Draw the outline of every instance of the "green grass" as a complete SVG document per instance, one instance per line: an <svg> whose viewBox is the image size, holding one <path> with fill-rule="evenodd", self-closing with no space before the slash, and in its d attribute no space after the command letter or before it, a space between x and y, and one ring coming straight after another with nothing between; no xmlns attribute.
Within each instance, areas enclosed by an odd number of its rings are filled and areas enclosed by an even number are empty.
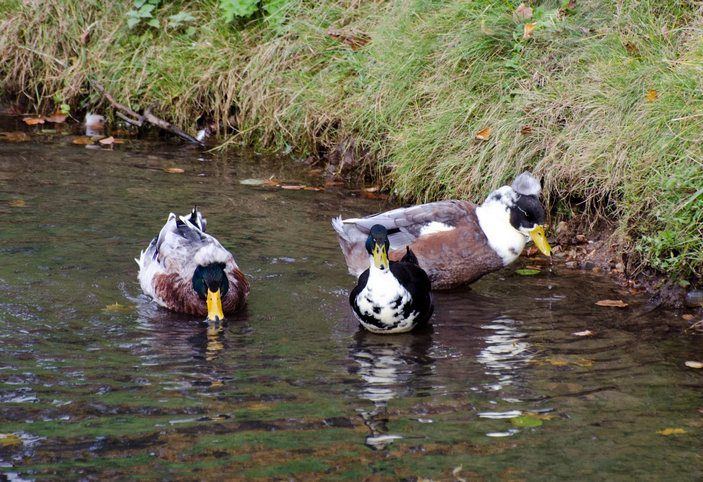
<svg viewBox="0 0 703 482"><path fill-rule="evenodd" d="M197 17L195 35L167 28L130 31L126 25L127 3L51 0L37 8L23 2L0 1L0 13L7 19L0 29L0 90L19 95L38 109L50 110L57 99L67 100L77 111L100 101L88 88L88 78L102 81L118 100L136 109L152 106L156 113L193 132L198 116L209 115L221 126L224 145L250 144L280 150L292 146L299 155L319 154L345 143L365 155L366 167L404 201L421 201L453 196L480 200L489 190L510 180L519 171L529 168L542 177L551 211L561 217L584 214L594 221L607 219L616 225L615 239L634 269L652 268L677 279L699 280L703 273L703 192L701 133L703 129L703 25L699 4L690 1L630 0L577 0L575 9L561 14L561 1L532 2L537 26L531 38L523 39L523 24L512 17L517 0L434 1L430 0L396 0L380 2L288 0L283 23L260 16L233 24L225 23L215 1L169 2L155 12L160 20L183 10ZM326 34L329 29L368 34L371 42L357 51ZM475 140L477 131L491 127L489 140ZM89 44L81 45L81 34L93 24ZM657 99L647 100L649 90L656 90Z"/></svg>

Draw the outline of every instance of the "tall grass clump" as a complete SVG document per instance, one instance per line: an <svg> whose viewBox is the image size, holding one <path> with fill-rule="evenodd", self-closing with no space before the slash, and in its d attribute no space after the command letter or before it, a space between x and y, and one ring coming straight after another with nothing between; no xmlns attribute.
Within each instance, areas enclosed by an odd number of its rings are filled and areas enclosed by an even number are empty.
<svg viewBox="0 0 703 482"><path fill-rule="evenodd" d="M343 143L363 153L369 171L385 182L400 199L414 201L453 196L477 199L526 168L542 176L548 204L559 217L583 214L595 222L606 219L616 226L615 239L635 268L652 268L677 279L699 279L703 274L703 237L701 231L703 199L703 6L686 0L558 0L531 1L520 7L518 0L401 0L361 2L357 0L283 0L252 2L251 12L230 22L219 1L158 2L151 21L129 28L130 3L50 0L41 2L4 1L0 7L0 84L4 92L21 95L37 109L49 109L58 98L80 109L101 101L89 88L91 79L99 81L120 101L136 109L148 106L173 122L191 130L200 116L210 117L221 127L225 145L245 143L276 149L294 149L300 154L320 154Z"/></svg>

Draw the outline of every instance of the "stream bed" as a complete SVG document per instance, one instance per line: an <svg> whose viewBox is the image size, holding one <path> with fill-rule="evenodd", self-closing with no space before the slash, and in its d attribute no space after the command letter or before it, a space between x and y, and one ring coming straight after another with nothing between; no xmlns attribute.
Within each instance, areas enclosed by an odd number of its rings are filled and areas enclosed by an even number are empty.
<svg viewBox="0 0 703 482"><path fill-rule="evenodd" d="M95 150L72 144L65 136L36 129L28 142L0 142L0 440L0 471L9 480L100 480L139 477L147 479L225 480L264 478L378 480L701 480L703 476L703 371L685 367L684 361L701 359L701 337L685 333L680 314L649 306L641 296L627 292L603 276L549 265L545 259L523 260L464 289L437 293L431 330L383 337L362 331L352 316L346 299L353 284L329 221L334 215L359 216L393 207L383 200L365 199L340 186L319 191L284 189L244 180L276 178L291 185L323 186L323 181L304 164L247 153L213 156L191 147L143 140ZM208 231L231 250L252 285L248 306L216 332L196 318L161 310L140 293L134 259L163 225L169 212L186 213L196 203L208 219ZM626 309L596 306L599 299L623 299L630 305ZM543 270L535 276L519 276L515 269L536 263ZM5 121L4 130L19 128Z"/></svg>

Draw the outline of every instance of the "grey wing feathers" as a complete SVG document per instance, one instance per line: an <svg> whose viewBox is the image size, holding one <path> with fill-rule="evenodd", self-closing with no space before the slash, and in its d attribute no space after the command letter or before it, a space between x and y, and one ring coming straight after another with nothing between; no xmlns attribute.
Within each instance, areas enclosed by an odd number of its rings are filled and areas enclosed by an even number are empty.
<svg viewBox="0 0 703 482"><path fill-rule="evenodd" d="M345 227L352 227L364 234L364 239L374 224L382 224L389 232L389 239L392 249L397 249L412 243L420 236L422 227L434 222L438 222L453 225L459 219L466 216L466 209L462 201L448 200L401 208L382 213L361 218L343 220Z"/></svg>

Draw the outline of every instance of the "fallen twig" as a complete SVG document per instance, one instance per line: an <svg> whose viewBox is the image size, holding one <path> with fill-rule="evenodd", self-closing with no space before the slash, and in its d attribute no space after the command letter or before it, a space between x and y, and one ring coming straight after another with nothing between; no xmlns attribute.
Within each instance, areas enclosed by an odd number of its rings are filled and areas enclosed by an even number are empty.
<svg viewBox="0 0 703 482"><path fill-rule="evenodd" d="M93 86L111 105L116 111L116 115L130 124L140 127L146 122L174 134L191 143L204 147L204 143L191 136L175 126L155 116L151 113L150 108L146 109L143 115L139 114L128 107L119 103L107 92L102 84L96 81L90 81Z"/></svg>

